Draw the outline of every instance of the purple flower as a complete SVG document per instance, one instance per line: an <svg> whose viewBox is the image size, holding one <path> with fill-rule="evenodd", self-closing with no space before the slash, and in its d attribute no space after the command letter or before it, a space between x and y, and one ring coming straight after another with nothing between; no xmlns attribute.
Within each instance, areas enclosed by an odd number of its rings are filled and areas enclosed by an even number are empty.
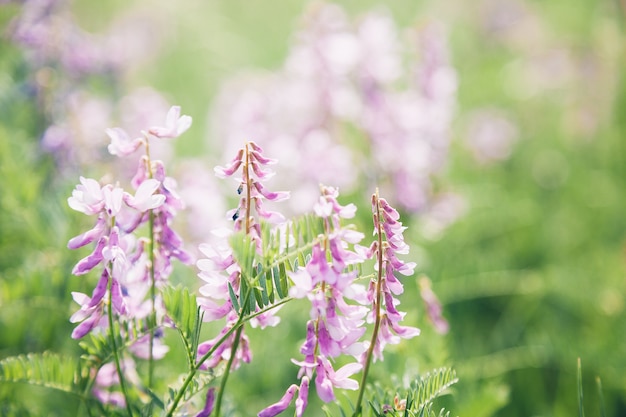
<svg viewBox="0 0 626 417"><path fill-rule="evenodd" d="M317 393L321 400L325 402L329 402L335 400L334 388L340 388L344 389L355 390L359 388L358 382L348 377L361 370L362 365L357 363L350 363L335 371L329 361L322 356L319 356L317 362L316 378L315 380Z"/></svg>
<svg viewBox="0 0 626 417"><path fill-rule="evenodd" d="M72 196L68 198L68 204L72 209L85 213L83 214L91 215L99 213L102 209L104 205L104 199L101 187L96 180L85 178L81 176L80 179L81 184L76 186L72 193Z"/></svg>
<svg viewBox="0 0 626 417"><path fill-rule="evenodd" d="M116 127L118 128L110 128L105 131L111 140L111 142L108 146L108 150L111 155L124 156L132 155L143 143L143 138L137 138L131 139L124 129Z"/></svg>
<svg viewBox="0 0 626 417"><path fill-rule="evenodd" d="M110 277L109 272L105 269L100 278L90 298L85 294L77 292L72 292L73 300L80 305L80 309L71 316L70 322L74 323L81 322L72 333L72 338L79 339L97 328L107 328L109 323L105 319L105 298ZM119 285L115 279L111 286L114 311L118 314L126 314L126 308Z"/></svg>
<svg viewBox="0 0 626 417"><path fill-rule="evenodd" d="M192 118L186 115L180 116L181 106L172 106L168 112L166 117L165 126L158 126L152 127L148 130L148 134L152 135L159 138L176 138L189 129L192 123Z"/></svg>
<svg viewBox="0 0 626 417"><path fill-rule="evenodd" d="M287 390L281 399L276 403L269 406L263 410L258 413L258 417L273 417L281 413L287 409L294 396L295 393L298 389L298 385L292 384Z"/></svg>
<svg viewBox="0 0 626 417"><path fill-rule="evenodd" d="M420 295L425 304L427 315L438 334L446 334L449 330L449 324L442 314L443 310L442 306L434 292L432 291L430 278L422 275L419 280Z"/></svg>
<svg viewBox="0 0 626 417"><path fill-rule="evenodd" d="M205 402L205 406L204 407L195 417L209 417L211 414L213 410L215 397L215 388L212 387L208 389Z"/></svg>
<svg viewBox="0 0 626 417"><path fill-rule="evenodd" d="M297 398L295 402L296 417L302 417L305 410L308 404L309 380L306 376L302 378L301 383L299 389L299 393Z"/></svg>
<svg viewBox="0 0 626 417"><path fill-rule="evenodd" d="M369 248L360 248L358 253L376 259L376 269L378 273L378 282L372 281L368 289L368 300L374 303L374 310L370 313L369 322L379 321L380 327L373 341L374 345L370 347L371 351L360 358L362 362L371 360L371 353L373 354L374 360L378 359L382 360L384 347L388 344L398 344L401 338L407 339L419 335L420 329L398 325L406 315L396 309L400 302L393 296L403 293L403 286L395 276L396 272L407 276L414 274L415 263L403 261L396 256L397 253L408 254L409 247L404 241L403 233L405 229L399 219L399 214L384 198L380 198L377 191L372 197L372 207L374 223L374 232L382 243L382 248L376 240ZM382 265L383 270L379 270L379 265Z"/></svg>
<svg viewBox="0 0 626 417"><path fill-rule="evenodd" d="M352 300L358 303L367 301L364 288L355 282L356 272L346 272L346 267L362 261L362 257L350 250L350 246L360 241L364 235L341 226L341 219L354 217L354 205L343 206L337 202L338 193L335 188L320 186L321 196L315 207L315 213L324 220L325 234L320 236L319 241L313 245L311 255L307 263L288 275L293 284L290 289L290 295L296 298L308 298L311 303L310 319L307 323L306 338L299 351L306 357L304 361L291 360L301 368L298 375L302 379L301 386L303 391L296 404L296 415L301 416L307 403L309 381L316 373L315 380L318 395L325 403L334 399L334 388L358 389L358 382L348 378L363 367L358 363L351 363L335 373L329 359L345 354L358 358L366 348L360 340L366 330L364 317L367 313L367 308L357 304L350 304L345 300Z"/></svg>

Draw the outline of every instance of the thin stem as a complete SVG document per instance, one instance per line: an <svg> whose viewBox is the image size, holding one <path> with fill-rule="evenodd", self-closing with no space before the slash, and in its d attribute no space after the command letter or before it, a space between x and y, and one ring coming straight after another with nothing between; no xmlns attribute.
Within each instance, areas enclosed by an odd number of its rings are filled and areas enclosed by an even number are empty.
<svg viewBox="0 0 626 417"><path fill-rule="evenodd" d="M219 417L220 416L222 400L226 385L234 360L239 343L241 335L243 331L243 322L242 325L238 327L235 336L229 359L227 363L225 371L221 381L220 387L216 401L215 406L215 417Z"/></svg>
<svg viewBox="0 0 626 417"><path fill-rule="evenodd" d="M155 330L157 324L156 309L156 286L155 273L154 234L154 214L153 210L150 210L149 215L149 227L150 241L149 245L150 271L150 281L151 279L150 295L152 302L152 306L151 317L149 325L150 326L149 347L149 361L148 384L148 388L152 390L154 369L154 360L153 353Z"/></svg>
<svg viewBox="0 0 626 417"><path fill-rule="evenodd" d="M187 376L172 403L169 410L166 415L166 417L171 417L177 408L185 393L187 388L204 362L216 351L219 346L230 337L230 335L244 325L251 318L268 311L278 306L280 304L276 304L257 314L246 317L240 316L235 324L227 331L209 351L204 354L190 370ZM252 292L252 288L250 286L244 298L244 304L248 302Z"/></svg>
<svg viewBox="0 0 626 417"><path fill-rule="evenodd" d="M150 327L149 342L148 375L148 388L152 390L154 371L154 360L153 353L155 333L155 329L157 324L156 299L155 259L155 240L154 229L155 215L153 210L149 210L148 229L149 227L149 264L150 286L150 295L152 303L149 327ZM145 137L146 160L148 176L151 180L153 176L150 154L149 142L148 137Z"/></svg>
<svg viewBox="0 0 626 417"><path fill-rule="evenodd" d="M354 417L360 416L362 412L361 405L363 398L367 378L376 345L378 333L380 327L381 317L381 294L383 275L383 268L384 264L383 257L383 251L382 232L380 211L378 189L375 194L376 210L374 214L378 240L377 258L378 266L378 273L375 292L375 297L373 306L375 314L375 320L370 345L368 349L365 362L358 396L355 408Z"/></svg>
<svg viewBox="0 0 626 417"><path fill-rule="evenodd" d="M125 399L126 407L129 417L133 416L132 410L130 404L128 393L126 388L125 381L122 371L121 367L120 360L117 349L117 344L115 339L114 328L114 324L112 314L112 288L113 276L109 273L109 280L107 286L108 286L109 296L107 310L109 325L110 336L110 340L112 347L115 365L119 377L120 385L123 395Z"/></svg>

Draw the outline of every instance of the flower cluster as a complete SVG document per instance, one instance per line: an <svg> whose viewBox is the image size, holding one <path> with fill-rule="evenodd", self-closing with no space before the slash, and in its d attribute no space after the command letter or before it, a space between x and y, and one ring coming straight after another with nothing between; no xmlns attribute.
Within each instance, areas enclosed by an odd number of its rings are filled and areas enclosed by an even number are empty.
<svg viewBox="0 0 626 417"><path fill-rule="evenodd" d="M310 319L307 323L306 339L300 350L304 357L302 361L292 361L300 367L299 376L301 380L296 415L301 416L307 404L308 386L314 375L317 394L324 402L335 400L334 388L358 390L358 383L349 377L361 369L361 365L356 362L348 364L337 370L333 368L332 362L341 355L349 355L357 358L366 349L360 339L365 332L364 319L368 308L358 304L351 304L346 301L365 302L365 288L354 282L357 276L356 270L347 271L347 267L363 261L356 254L348 249L349 245L357 243L363 238L363 234L348 228L341 228L340 220L354 217L356 208L352 203L344 207L337 202L338 193L336 188L321 186L321 195L314 208L315 214L323 219L325 227L325 235L319 237L317 243L313 246L311 257L307 264L289 275L294 285L290 288L290 295L295 298L306 298L311 302ZM285 409L274 405L258 414L264 417L276 415ZM285 401L294 388L290 387L281 401L284 406L289 405Z"/></svg>
<svg viewBox="0 0 626 417"><path fill-rule="evenodd" d="M68 201L70 207L85 214L98 216L94 227L69 241L68 247L73 250L95 242L93 251L77 263L72 272L76 275L84 275L100 265L103 269L100 278L91 296L76 292L72 294L80 309L72 315L71 321L78 324L72 334L72 338L81 338L91 332L112 333L115 322L119 325L119 330L130 342L130 351L138 358L151 360L163 357L169 348L161 343L163 334L159 328L164 322L165 313L157 289L167 281L172 269L171 260L175 258L188 265L192 260L183 247L182 239L171 227L175 214L185 206L177 194L175 181L166 175L163 163L157 160L152 161L147 153L140 161L139 168L131 183L135 190L132 194L117 185L109 184L100 185L96 180L82 177ZM127 155L143 143L148 150L148 140L157 138L176 137L184 132L191 124L191 118L187 116L180 117L180 108L175 106L168 114L165 126L150 128L141 139L129 141L126 133L120 129L109 130L112 142L109 148L113 155ZM148 224L149 237L137 237L140 225Z"/></svg>
<svg viewBox="0 0 626 417"><path fill-rule="evenodd" d="M216 231L222 239L211 245L202 243L199 249L205 257L198 260L197 265L200 271L198 275L205 283L199 290L202 296L197 300L204 313L204 321L212 321L226 317L227 324L216 337L200 344L198 350L198 359L210 354L201 365L203 369L215 368L220 362L229 360L233 354L232 369L236 369L242 362L250 362L251 356L248 339L243 332L230 334L225 342L217 346L217 342L229 333L240 317L234 305L229 293L239 294L242 277L241 267L234 258L229 244L226 240L232 233L228 231ZM263 149L254 142L247 142L226 166L215 167L215 174L220 178L232 177L241 170L241 176L235 178L238 183L237 192L240 197L237 207L231 210L226 214L234 221L233 232L242 232L254 242L260 255L262 248L261 226L253 212L261 219L278 224L286 219L279 213L265 209L264 200L276 202L289 198L288 192L273 192L266 189L261 183L271 178L275 174L268 167L277 161L263 156ZM277 325L279 320L271 311L257 316L252 323L261 327Z"/></svg>
<svg viewBox="0 0 626 417"><path fill-rule="evenodd" d="M156 122L153 116L167 110L167 102L158 92L147 88L137 89L120 98L111 94L95 93L93 87L94 80L107 86L107 91L120 91L119 87L125 76L151 56L158 48L160 34L153 32L160 14L147 8L119 16L101 33L90 33L79 26L72 12L71 2L67 0L27 0L17 2L16 15L7 26L5 36L20 48L28 71L24 73L24 79L17 81L23 84L17 91L32 97L47 128L41 134L41 148L55 157L60 172L73 176L74 170L106 159L102 131L113 124L120 124L133 131ZM168 146L164 142L156 146L164 149L159 153L166 154ZM119 120L115 115L119 108Z"/></svg>
<svg viewBox="0 0 626 417"><path fill-rule="evenodd" d="M394 297L402 293L404 289L402 284L395 275L397 273L407 276L413 275L416 264L412 262L405 262L398 258L397 254L408 254L409 248L404 240L403 233L406 228L399 220L399 213L386 200L375 193L372 197L372 207L374 223L374 233L377 238L368 248L359 247L355 248L366 258L372 258L376 260L375 267L378 273L377 281L371 281L367 293L367 298L374 305L368 320L375 323L374 337L369 347L374 359L383 359L383 350L387 344L398 344L402 338L407 339L419 335L420 329L399 325L406 313L399 312L396 307L401 303ZM368 362L368 357L364 356L361 361Z"/></svg>
<svg viewBox="0 0 626 417"><path fill-rule="evenodd" d="M292 200L293 210L300 213L307 210L316 200L318 183L329 183L348 191L354 190L358 180L364 178L394 197L394 203L410 211L425 211L436 194L431 180L446 162L449 140L448 131L454 108L456 91L456 75L448 60L443 28L434 23L402 33L388 12L370 12L354 23L336 3L314 7L306 17L304 27L296 33L288 55L281 70L267 77L259 76L245 80L238 79L224 87L222 96L214 108L217 145L237 143L238 138L251 136L284 162L288 173L282 186L298 191L298 197ZM319 160L325 160L323 171L317 165ZM361 141L363 146L352 146L355 141Z"/></svg>

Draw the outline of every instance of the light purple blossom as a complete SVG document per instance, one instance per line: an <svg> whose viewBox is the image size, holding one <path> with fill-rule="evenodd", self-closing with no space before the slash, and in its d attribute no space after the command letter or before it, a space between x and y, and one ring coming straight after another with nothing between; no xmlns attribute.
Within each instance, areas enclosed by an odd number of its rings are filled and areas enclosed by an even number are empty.
<svg viewBox="0 0 626 417"><path fill-rule="evenodd" d="M204 408L194 417L209 417L211 414L213 410L215 397L215 388L212 387L208 389L205 401L205 405Z"/></svg>
<svg viewBox="0 0 626 417"><path fill-rule="evenodd" d="M249 362L252 357L248 339L242 329L238 341L234 332L219 346L215 345L237 322L240 312L235 310L231 299L230 290L239 295L241 283L241 266L236 263L228 239L234 231L242 231L256 243L256 250L260 255L262 250L260 219L277 223L285 220L280 213L266 210L263 206L263 201L282 201L289 197L288 192L273 192L266 189L261 182L273 176L273 172L267 166L275 164L275 160L264 156L263 149L253 142L247 142L227 165L215 167L215 174L220 178L235 177L239 184L237 192L240 197L238 207L228 212L233 222L232 230L216 232L219 239L211 245L207 244L200 245L199 250L205 257L198 260L199 278L203 280L204 284L199 291L202 296L196 299L202 311L205 322L226 318L227 324L217 336L199 345L197 355L198 361L214 348L216 349L201 365L202 369L210 369L229 359L233 353L233 346L237 346L231 369L237 369L241 362ZM276 326L279 322L276 308L253 318L249 323L254 327ZM241 169L241 177L236 175Z"/></svg>
<svg viewBox="0 0 626 417"><path fill-rule="evenodd" d="M350 192L354 190L362 177L394 196L394 203L413 212L426 210L437 194L432 184L446 163L450 138L449 130L455 107L457 85L456 74L448 59L445 31L442 25L434 22L404 31L396 25L390 13L380 9L351 20L346 12L337 4L326 4L310 11L306 16L305 23L294 36L282 68L270 74L232 80L224 85L213 111L216 146L225 146L224 152L230 153L242 137L253 137L266 149L281 159L287 175L280 179L280 187L296 190L298 197L291 200L292 210L303 213L317 197L316 188L318 183L332 183ZM348 148L344 136L351 131L365 142L369 150L366 155L358 147Z"/></svg>
<svg viewBox="0 0 626 417"><path fill-rule="evenodd" d="M336 371L333 368L331 363L324 356L318 356L318 363L315 382L318 395L322 401L326 402L335 401L334 388L340 388L344 389L355 390L359 388L358 381L348 378L361 370L362 365L357 363L352 363L345 365Z"/></svg>
<svg viewBox="0 0 626 417"><path fill-rule="evenodd" d="M372 208L374 224L374 234L378 240L374 241L369 248L358 247L358 252L363 255L376 260L376 269L379 273L377 282L372 281L368 289L367 298L374 303L374 308L370 313L367 321L372 322L378 321L380 326L372 347L374 360L382 360L384 348L388 344L398 344L403 339L408 339L420 335L420 330L414 327L402 326L398 323L403 320L405 313L398 311L397 307L401 302L393 296L403 292L403 286L397 278L395 272L407 276L412 275L416 266L415 262L406 262L398 258L396 254L407 254L409 249L404 240L403 233L406 229L399 220L399 213L384 198L380 198L377 191L372 197ZM368 354L364 354L361 358L362 364L369 360Z"/></svg>
<svg viewBox="0 0 626 417"><path fill-rule="evenodd" d="M443 308L435 293L433 291L431 282L429 278L423 275L419 280L420 295L426 307L427 316L433 325L438 334L447 334L449 330L449 323L443 316Z"/></svg>
<svg viewBox="0 0 626 417"><path fill-rule="evenodd" d="M298 389L298 385L292 384L287 390L281 399L276 403L269 406L260 412L258 413L258 417L273 417L281 413L286 410L293 398L295 394Z"/></svg>
<svg viewBox="0 0 626 417"><path fill-rule="evenodd" d="M115 364L111 362L105 364L99 369L95 379L94 387L92 390L93 395L101 402L119 407L126 407L126 401L122 392L113 389L119 382L119 376ZM134 384L140 384L140 379L137 373L134 361L129 358L125 358L120 364L125 380Z"/></svg>
<svg viewBox="0 0 626 417"><path fill-rule="evenodd" d="M131 139L127 133L122 128L111 128L106 130L106 134L111 139L111 143L108 146L108 150L110 154L120 156L126 156L135 152L143 143L143 138L137 138Z"/></svg>
<svg viewBox="0 0 626 417"><path fill-rule="evenodd" d="M308 402L308 384L316 373L315 380L318 396L325 402L334 400L334 388L358 389L358 382L349 378L353 374L359 371L363 365L356 363L348 364L335 372L330 361L342 355L347 355L359 358L367 347L360 340L366 330L364 326L368 308L359 304L368 302L363 286L355 283L356 273L346 271L347 266L362 262L363 258L351 250L350 246L360 241L364 235L341 226L341 220L354 217L356 208L353 204L343 206L337 201L338 195L337 188L320 186L320 197L314 208L314 212L324 220L325 233L313 247L307 264L288 274L293 284L289 291L290 296L297 298L306 298L311 302L310 319L307 323L306 338L300 349L300 353L304 356L304 361L291 360L301 368L297 376L301 379L301 391L296 404L296 415L301 416Z"/></svg>
<svg viewBox="0 0 626 417"><path fill-rule="evenodd" d="M192 123L192 118L187 115L180 116L181 109L180 106L172 106L166 115L165 126L153 126L148 130L148 134L152 135L158 138L176 138L189 129Z"/></svg>
<svg viewBox="0 0 626 417"><path fill-rule="evenodd" d="M151 285L157 287L166 281L171 272L171 258L176 258L185 263L189 263L191 259L184 249L182 239L170 228L175 216L184 205L177 194L175 181L167 176L162 162L149 160L148 155L140 158L139 168L132 182L135 192L130 193L117 186L109 184L100 185L98 181L82 177L68 201L70 207L85 214L98 216L93 228L71 239L68 244L68 248L77 249L95 241L93 250L76 264L73 270L74 275L86 274L101 264L103 273L91 297L80 293L74 293L74 299L81 307L71 318L72 323L79 323L72 334L74 338L82 338L88 333L109 328L109 320L119 323L119 329L129 342L129 351L140 359L161 359L168 349L162 342L162 329L158 328L153 334L147 333L145 321L149 315L154 315L157 327L163 324L165 315L163 302L157 293L153 299L150 293ZM116 142L125 131L119 129L109 129L112 142L112 153L122 156L128 149L120 150L121 144ZM137 238L134 233L140 225L152 221L152 236L145 238ZM154 254L152 259L146 251L146 242L154 242ZM110 300L113 318L107 317L109 313L106 307ZM140 140L147 145L148 137Z"/></svg>

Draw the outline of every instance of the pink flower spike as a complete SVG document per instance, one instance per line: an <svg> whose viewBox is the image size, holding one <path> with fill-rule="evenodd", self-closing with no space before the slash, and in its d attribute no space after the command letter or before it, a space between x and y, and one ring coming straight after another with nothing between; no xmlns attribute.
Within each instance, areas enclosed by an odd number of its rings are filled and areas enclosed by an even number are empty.
<svg viewBox="0 0 626 417"><path fill-rule="evenodd" d="M136 191L135 196L132 196L126 193L124 200L128 205L142 212L156 208L162 205L165 201L165 196L161 194L153 194L160 187L160 182L155 179L148 179L142 183Z"/></svg>
<svg viewBox="0 0 626 417"><path fill-rule="evenodd" d="M163 127L158 126L152 127L148 130L148 133L159 138L175 138L179 136L187 130L188 130L192 123L192 118L187 115L180 116L181 106L172 106L168 112L166 119L165 126Z"/></svg>
<svg viewBox="0 0 626 417"><path fill-rule="evenodd" d="M298 389L298 385L292 384L287 390L281 399L275 404L271 405L258 413L258 417L273 417L281 413L286 410L292 400L295 393Z"/></svg>
<svg viewBox="0 0 626 417"><path fill-rule="evenodd" d="M111 142L108 146L108 150L110 154L119 156L121 157L130 155L136 151L141 145L143 141L142 138L131 139L124 129L118 128L110 128L105 130L105 132L111 140Z"/></svg>

